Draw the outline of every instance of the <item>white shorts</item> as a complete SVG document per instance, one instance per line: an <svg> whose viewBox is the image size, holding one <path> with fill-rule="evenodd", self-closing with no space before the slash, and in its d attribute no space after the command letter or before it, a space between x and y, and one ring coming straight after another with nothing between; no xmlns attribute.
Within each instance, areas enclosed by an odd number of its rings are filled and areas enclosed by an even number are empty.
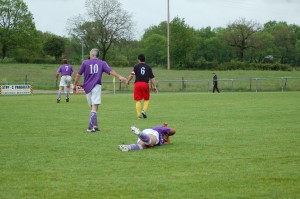
<svg viewBox="0 0 300 199"><path fill-rule="evenodd" d="M60 81L60 85L58 86L70 86L70 85L72 82L72 77L67 75L63 76L62 76Z"/></svg>
<svg viewBox="0 0 300 199"><path fill-rule="evenodd" d="M156 141L155 145L159 143L159 136L158 132L152 129L144 129L142 132L146 134L150 134L155 136L156 137ZM140 138L138 138L137 143L140 141L141 141Z"/></svg>
<svg viewBox="0 0 300 199"><path fill-rule="evenodd" d="M98 84L91 90L91 92L87 94L86 95L87 101L89 106L93 105L97 105L101 104L101 96L102 86Z"/></svg>

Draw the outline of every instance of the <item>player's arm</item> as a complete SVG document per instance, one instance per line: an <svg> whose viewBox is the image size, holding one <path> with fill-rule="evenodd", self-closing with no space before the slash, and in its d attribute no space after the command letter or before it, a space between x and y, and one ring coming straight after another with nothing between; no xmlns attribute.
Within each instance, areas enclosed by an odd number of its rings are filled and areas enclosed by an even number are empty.
<svg viewBox="0 0 300 199"><path fill-rule="evenodd" d="M151 78L153 79L150 79L152 86L153 91L156 92L157 92L156 83L155 78Z"/></svg>
<svg viewBox="0 0 300 199"><path fill-rule="evenodd" d="M80 74L77 73L75 76L74 81L74 88L73 88L75 91L76 87L76 86L80 78Z"/></svg>
<svg viewBox="0 0 300 199"><path fill-rule="evenodd" d="M111 69L110 74L116 77L123 83L127 83L127 79L116 72L117 71L112 70Z"/></svg>
<svg viewBox="0 0 300 199"><path fill-rule="evenodd" d="M73 66L73 71L72 72L73 76L72 80L73 78L73 82L76 76L76 71L74 67Z"/></svg>
<svg viewBox="0 0 300 199"><path fill-rule="evenodd" d="M56 76L56 83L58 81L59 73L57 73Z"/></svg>
<svg viewBox="0 0 300 199"><path fill-rule="evenodd" d="M134 71L132 71L129 76L128 79L127 84L129 85L130 82L133 78L135 74L134 75Z"/></svg>

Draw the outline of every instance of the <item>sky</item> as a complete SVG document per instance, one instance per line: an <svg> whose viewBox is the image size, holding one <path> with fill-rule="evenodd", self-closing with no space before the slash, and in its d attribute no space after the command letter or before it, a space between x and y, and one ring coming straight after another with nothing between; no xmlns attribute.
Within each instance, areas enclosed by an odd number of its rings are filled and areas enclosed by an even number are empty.
<svg viewBox="0 0 300 199"><path fill-rule="evenodd" d="M247 21L251 20L263 24L269 21L284 21L290 24L295 24L300 26L300 0L169 0L170 10L170 19L177 17L184 19L187 25L196 29L205 28L209 26L212 28L221 27L225 27L229 24L244 17ZM44 32L50 32L57 35L64 36L68 36L67 28L68 20L74 18L80 14L84 16L86 12L85 4L85 0L23 0L27 5L29 10L33 15L35 24L37 29ZM158 25L163 21L167 21L167 0L118 0L122 5L123 10L127 11L131 15L135 26L134 31L135 38L139 39L147 28L154 25Z"/></svg>

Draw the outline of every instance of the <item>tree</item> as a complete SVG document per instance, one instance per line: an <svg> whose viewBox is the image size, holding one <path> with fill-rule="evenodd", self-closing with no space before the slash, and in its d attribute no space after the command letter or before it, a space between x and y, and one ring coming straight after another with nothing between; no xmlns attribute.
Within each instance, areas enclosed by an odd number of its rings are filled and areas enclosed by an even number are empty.
<svg viewBox="0 0 300 199"><path fill-rule="evenodd" d="M296 37L294 32L287 26L283 25L279 25L272 33L275 39L275 44L279 50L279 54L281 58L281 63L286 63L290 61L291 60L295 59L295 55Z"/></svg>
<svg viewBox="0 0 300 199"><path fill-rule="evenodd" d="M269 57L273 57L274 51L275 51L274 38L271 34L265 31L260 31L262 32L258 32L253 35L253 40L256 41L252 43L253 48L251 48L249 53L250 62L269 62L273 61L268 58Z"/></svg>
<svg viewBox="0 0 300 199"><path fill-rule="evenodd" d="M240 61L243 61L246 50L252 48L254 43L255 43L253 35L257 32L261 31L261 25L256 22L252 21L247 21L244 19L240 19L229 25L228 26L222 33L221 38L227 45L232 47L236 49Z"/></svg>
<svg viewBox="0 0 300 199"><path fill-rule="evenodd" d="M151 62L156 64L160 64L167 63L167 54L166 52L167 40L166 36L164 36L157 34L153 34L149 36L142 41L142 46L146 55L147 55L147 62Z"/></svg>
<svg viewBox="0 0 300 199"><path fill-rule="evenodd" d="M199 41L199 37L197 36L197 32L186 24L184 19L181 19L177 17L175 17L171 22L170 26L171 32L171 58L173 65L177 66L182 67L191 59L192 59L192 55L193 49L197 48L197 44Z"/></svg>
<svg viewBox="0 0 300 199"><path fill-rule="evenodd" d="M144 34L143 35L141 40L143 40L152 35L152 34L156 34L167 37L167 23L168 22L164 21L159 24L160 25L155 26L151 26L145 30Z"/></svg>
<svg viewBox="0 0 300 199"><path fill-rule="evenodd" d="M35 26L32 15L28 10L27 5L21 0L0 0L0 42L2 49L2 58L6 57L10 49L25 45L31 42L31 38L33 38L36 32Z"/></svg>
<svg viewBox="0 0 300 199"><path fill-rule="evenodd" d="M224 45L220 40L217 35L218 29L212 30L211 27L207 27L196 31L199 36L199 41L197 47L193 56L195 61L204 59L207 61L213 61L224 62L226 58L229 58L226 53L226 49Z"/></svg>
<svg viewBox="0 0 300 199"><path fill-rule="evenodd" d="M129 40L131 39L133 23L129 14L121 8L121 3L117 0L86 0L85 4L87 9L87 19L81 16L76 17L70 20L70 34L78 38L83 40L87 43L91 43L93 47L97 47L100 51L102 56L102 59L105 60L107 53L112 45L113 44L117 44L123 40Z"/></svg>
<svg viewBox="0 0 300 199"><path fill-rule="evenodd" d="M47 40L44 44L43 49L46 53L47 54L55 57L55 60L58 62L62 56L63 53L65 49L65 43L63 38L57 36L53 36Z"/></svg>

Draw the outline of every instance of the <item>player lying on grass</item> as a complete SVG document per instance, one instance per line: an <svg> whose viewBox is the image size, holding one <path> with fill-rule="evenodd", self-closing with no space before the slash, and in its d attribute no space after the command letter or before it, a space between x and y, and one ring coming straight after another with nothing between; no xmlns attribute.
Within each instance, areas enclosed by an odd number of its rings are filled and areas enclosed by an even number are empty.
<svg viewBox="0 0 300 199"><path fill-rule="evenodd" d="M168 124L164 122L162 126L156 126L150 129L145 129L141 131L137 128L133 126L131 128L132 132L138 136L137 144L123 145L119 145L119 149L124 152L127 152L133 150L140 150L153 147L155 146L159 146L165 144L169 144L170 140L169 136L175 135L176 131L177 130L168 128Z"/></svg>

